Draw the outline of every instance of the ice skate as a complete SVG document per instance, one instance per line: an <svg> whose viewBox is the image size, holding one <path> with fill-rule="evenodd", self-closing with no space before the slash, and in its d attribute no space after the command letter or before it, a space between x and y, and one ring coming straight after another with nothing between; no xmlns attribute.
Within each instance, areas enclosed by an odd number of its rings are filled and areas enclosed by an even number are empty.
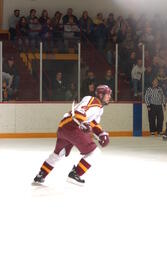
<svg viewBox="0 0 167 256"><path fill-rule="evenodd" d="M41 184L43 184L45 180L44 176L42 172L40 172L37 176L36 174L36 178L35 176L33 183L32 181L32 185Z"/></svg>
<svg viewBox="0 0 167 256"><path fill-rule="evenodd" d="M81 179L79 175L78 176L76 172L76 168L74 165L73 168L71 172L69 173L67 181L70 183L71 183L82 186L85 182L85 180Z"/></svg>
<svg viewBox="0 0 167 256"><path fill-rule="evenodd" d="M166 124L166 129L164 134L163 134L162 138L165 142L167 139L167 122Z"/></svg>
<svg viewBox="0 0 167 256"><path fill-rule="evenodd" d="M163 134L162 138L163 138L164 141L167 141L167 134L165 134L167 133Z"/></svg>

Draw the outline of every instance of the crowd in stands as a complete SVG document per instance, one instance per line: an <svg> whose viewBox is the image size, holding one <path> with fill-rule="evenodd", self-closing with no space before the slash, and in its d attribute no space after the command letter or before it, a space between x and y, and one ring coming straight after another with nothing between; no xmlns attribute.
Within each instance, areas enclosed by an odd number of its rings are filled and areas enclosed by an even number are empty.
<svg viewBox="0 0 167 256"><path fill-rule="evenodd" d="M145 75L144 90L146 91L148 87L152 85L153 78L157 77L159 83L162 88L165 95L167 98L167 48L166 44L167 36L166 29L167 21L157 14L149 19L143 15L137 18L130 14L127 19L121 16L117 17L111 12L106 19L103 17L103 13L99 13L93 18L89 16L88 11L83 11L81 17L76 17L73 13L72 8L68 8L67 12L64 16L60 11L56 11L54 17L49 17L48 10L43 10L41 15L37 15L37 11L33 8L27 17L20 15L20 10L14 10L14 14L10 17L9 24L9 29L12 40L17 40L20 50L25 50L22 48L30 46L34 49L39 48L39 42L42 41L46 51L54 49L55 42L59 51L69 48L70 40L77 39L81 39L84 44L84 40L89 40L106 59L111 68L104 76L103 81L97 81L95 75L92 71L88 72L87 77L82 83L82 96L89 94L93 95L97 84L103 82L109 85L112 88L114 96L114 82L113 73L115 62L115 45L119 44L119 54L118 58L119 66L119 75L123 78L123 82L130 86L134 100L141 96L141 84L143 72L142 65L142 45L145 44L145 60L144 77ZM76 97L74 91L76 87L75 82L71 82L68 92L64 91L66 97ZM56 89L60 90L58 82ZM65 87L61 85L63 91ZM52 98L57 100L56 96Z"/></svg>
<svg viewBox="0 0 167 256"><path fill-rule="evenodd" d="M50 18L47 10L43 10L40 17L37 16L37 12L35 9L31 9L29 15L26 17L20 15L20 10L14 10L14 14L10 17L9 22L9 28L10 36L11 40L17 40L19 47L20 51L23 51L29 47L33 50L39 50L39 44L41 40L43 43L44 51L48 52L52 52L54 48L54 43L58 47L59 51L66 51L68 50L70 39L76 48L77 42L80 38L80 34L79 21L75 15L74 17L72 8L69 8L66 15L63 16L61 12L56 11L54 17Z"/></svg>

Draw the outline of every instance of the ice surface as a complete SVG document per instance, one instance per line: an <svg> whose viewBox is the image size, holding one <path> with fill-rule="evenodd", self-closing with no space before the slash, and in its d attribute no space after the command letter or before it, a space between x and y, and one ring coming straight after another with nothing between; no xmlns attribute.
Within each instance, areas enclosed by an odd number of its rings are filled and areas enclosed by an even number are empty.
<svg viewBox="0 0 167 256"><path fill-rule="evenodd" d="M56 167L48 177L43 186L31 186L31 182L39 170L42 163L54 149L55 139L0 139L0 154L1 164L0 175L1 179L0 190L0 255L5 256L15 255L20 256L84 256L88 255L115 256L167 256L167 143L158 137L140 137L138 138L111 138L111 144L102 150L101 156L85 176L86 183L83 188L66 182L66 178L74 163L77 163L80 158L78 151L74 149L69 157L57 163Z"/></svg>

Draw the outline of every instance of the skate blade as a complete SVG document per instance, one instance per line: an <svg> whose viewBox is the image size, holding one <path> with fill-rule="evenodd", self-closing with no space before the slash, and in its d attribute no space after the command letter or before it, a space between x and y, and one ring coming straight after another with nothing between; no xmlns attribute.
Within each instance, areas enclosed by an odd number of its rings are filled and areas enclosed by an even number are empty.
<svg viewBox="0 0 167 256"><path fill-rule="evenodd" d="M81 187L84 186L85 183L80 183L73 179L69 177L67 178L67 182Z"/></svg>
<svg viewBox="0 0 167 256"><path fill-rule="evenodd" d="M39 186L44 187L47 186L43 184L45 183L39 183L34 181L30 184L33 186Z"/></svg>

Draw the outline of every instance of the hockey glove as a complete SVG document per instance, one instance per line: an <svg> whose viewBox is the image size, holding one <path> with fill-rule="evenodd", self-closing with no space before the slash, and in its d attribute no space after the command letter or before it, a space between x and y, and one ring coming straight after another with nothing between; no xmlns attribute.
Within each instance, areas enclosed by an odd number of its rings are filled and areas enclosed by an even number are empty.
<svg viewBox="0 0 167 256"><path fill-rule="evenodd" d="M91 126L87 123L81 123L80 126L80 128L83 132L88 133L92 131L92 130Z"/></svg>
<svg viewBox="0 0 167 256"><path fill-rule="evenodd" d="M103 133L99 134L99 144L103 147L107 146L109 142L109 134L105 132L101 132Z"/></svg>

